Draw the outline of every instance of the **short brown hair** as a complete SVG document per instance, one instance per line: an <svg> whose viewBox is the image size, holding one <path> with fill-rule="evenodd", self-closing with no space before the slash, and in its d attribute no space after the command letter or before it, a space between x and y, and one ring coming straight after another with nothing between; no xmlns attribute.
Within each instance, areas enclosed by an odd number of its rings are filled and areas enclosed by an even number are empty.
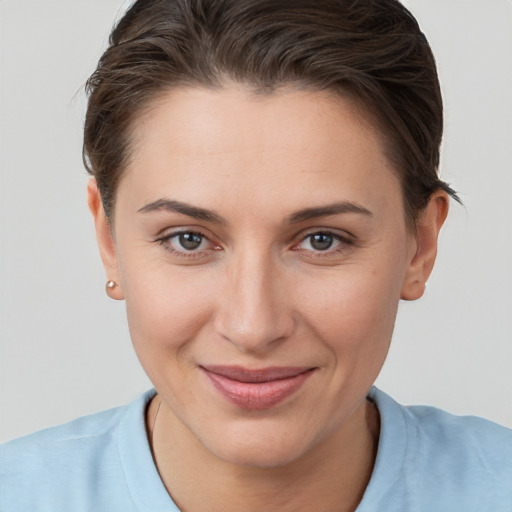
<svg viewBox="0 0 512 512"><path fill-rule="evenodd" d="M270 93L281 87L290 85L315 90L328 90L353 99L363 107L383 137L387 156L401 179L406 217L413 221L436 190L442 189L457 199L452 189L438 177L439 152L443 129L443 113L441 93L433 54L417 22L407 9L396 0L137 0L113 29L109 46L86 85L89 99L85 124L83 156L86 168L97 180L106 214L111 217L115 204L116 189L130 156L130 129L139 114L161 93L177 86L221 87L228 80L250 85L256 92Z"/></svg>

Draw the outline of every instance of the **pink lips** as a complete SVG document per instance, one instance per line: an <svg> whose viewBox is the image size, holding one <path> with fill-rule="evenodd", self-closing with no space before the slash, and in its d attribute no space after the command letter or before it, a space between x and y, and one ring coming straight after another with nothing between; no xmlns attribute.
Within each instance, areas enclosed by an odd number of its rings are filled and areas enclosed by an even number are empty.
<svg viewBox="0 0 512 512"><path fill-rule="evenodd" d="M254 370L250 370L236 366L209 366L201 367L216 389L231 402L240 407L247 409L259 410L269 408L279 403L299 389L312 374L315 368L277 367Z"/></svg>

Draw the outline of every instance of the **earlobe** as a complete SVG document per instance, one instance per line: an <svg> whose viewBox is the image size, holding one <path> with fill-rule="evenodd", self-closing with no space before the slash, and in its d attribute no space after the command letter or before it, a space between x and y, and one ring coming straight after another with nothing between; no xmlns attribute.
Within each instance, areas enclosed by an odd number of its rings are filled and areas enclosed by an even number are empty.
<svg viewBox="0 0 512 512"><path fill-rule="evenodd" d="M118 270L118 265L116 248L112 232L111 227L105 213L95 178L91 178L88 184L87 191L88 205L94 220L97 241L101 257L106 274L107 279L107 283L114 282L115 286L107 284L106 289L108 296L119 301L125 298L120 283L120 278Z"/></svg>
<svg viewBox="0 0 512 512"><path fill-rule="evenodd" d="M437 253L437 246L439 233L448 213L449 199L447 194L443 191L438 191L431 198L425 209L420 213L416 222L416 237L412 249L401 292L401 299L406 300L415 300L420 298L424 294L426 283L432 271Z"/></svg>

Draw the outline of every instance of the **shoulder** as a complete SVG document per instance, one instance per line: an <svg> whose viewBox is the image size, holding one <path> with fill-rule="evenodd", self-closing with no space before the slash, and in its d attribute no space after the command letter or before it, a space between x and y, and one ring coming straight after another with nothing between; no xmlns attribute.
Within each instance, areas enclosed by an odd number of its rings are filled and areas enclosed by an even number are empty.
<svg viewBox="0 0 512 512"><path fill-rule="evenodd" d="M511 462L510 455L503 448L512 446L512 430L483 418L472 416L458 416L436 408L427 406L409 406L403 408L407 422L417 430L418 440L433 443L441 448L445 448L462 456L469 451L481 459L490 458L503 459L507 462Z"/></svg>
<svg viewBox="0 0 512 512"><path fill-rule="evenodd" d="M381 436L377 463L381 472L394 468L394 482L387 480L394 490L406 496L412 508L419 510L507 511L512 509L512 430L482 418L471 416L457 416L436 408L427 406L402 406L381 391L373 389L370 395L377 405L381 416Z"/></svg>
<svg viewBox="0 0 512 512"><path fill-rule="evenodd" d="M456 416L435 408L423 406L404 407L411 442L408 466L415 464L418 481L436 479L439 493L442 489L454 501L457 495L464 496L458 501L467 503L466 510L488 510L499 511L512 510L512 431L502 426L482 418L471 416Z"/></svg>
<svg viewBox="0 0 512 512"><path fill-rule="evenodd" d="M123 426L126 416L131 412L143 420L143 409L151 393L147 393L138 400L129 406L120 407L83 417L63 425L46 429L24 437L0 445L0 510L47 510L39 507L44 503L53 510L83 510L72 506L77 499L82 505L86 502L84 495L91 496L87 499L98 499L108 489L115 489L119 496L126 488L122 466L119 455L119 431Z"/></svg>
<svg viewBox="0 0 512 512"><path fill-rule="evenodd" d="M415 453L431 465L457 466L458 479L464 474L479 478L486 477L496 482L505 477L508 486L512 486L512 430L498 424L476 416L457 416L436 408L427 406L409 406L402 409L407 423L409 434L415 445Z"/></svg>
<svg viewBox="0 0 512 512"><path fill-rule="evenodd" d="M409 434L415 441L448 449L450 455L463 454L468 451L472 453L474 449L484 449L483 456L494 453L498 458L502 458L512 464L508 453L504 452L502 448L510 444L512 440L512 430L493 422L480 417L472 416L459 416L431 406L416 405L408 406L400 405L380 390L373 388L369 396L375 401L383 419L390 423L404 422Z"/></svg>
<svg viewBox="0 0 512 512"><path fill-rule="evenodd" d="M0 445L0 455L2 462L0 474L10 473L36 467L39 461L50 462L54 459L62 460L63 457L76 457L77 452L88 450L95 446L108 444L126 407L120 407L88 416L82 417L62 425L45 429Z"/></svg>

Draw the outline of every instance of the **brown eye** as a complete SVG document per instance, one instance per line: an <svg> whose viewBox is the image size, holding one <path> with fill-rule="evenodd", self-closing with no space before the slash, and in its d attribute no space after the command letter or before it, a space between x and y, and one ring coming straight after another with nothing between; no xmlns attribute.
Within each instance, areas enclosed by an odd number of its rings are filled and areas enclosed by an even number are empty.
<svg viewBox="0 0 512 512"><path fill-rule="evenodd" d="M179 243L184 250L190 251L194 250L200 247L204 237L200 234L192 232L186 232L178 235L178 239Z"/></svg>

